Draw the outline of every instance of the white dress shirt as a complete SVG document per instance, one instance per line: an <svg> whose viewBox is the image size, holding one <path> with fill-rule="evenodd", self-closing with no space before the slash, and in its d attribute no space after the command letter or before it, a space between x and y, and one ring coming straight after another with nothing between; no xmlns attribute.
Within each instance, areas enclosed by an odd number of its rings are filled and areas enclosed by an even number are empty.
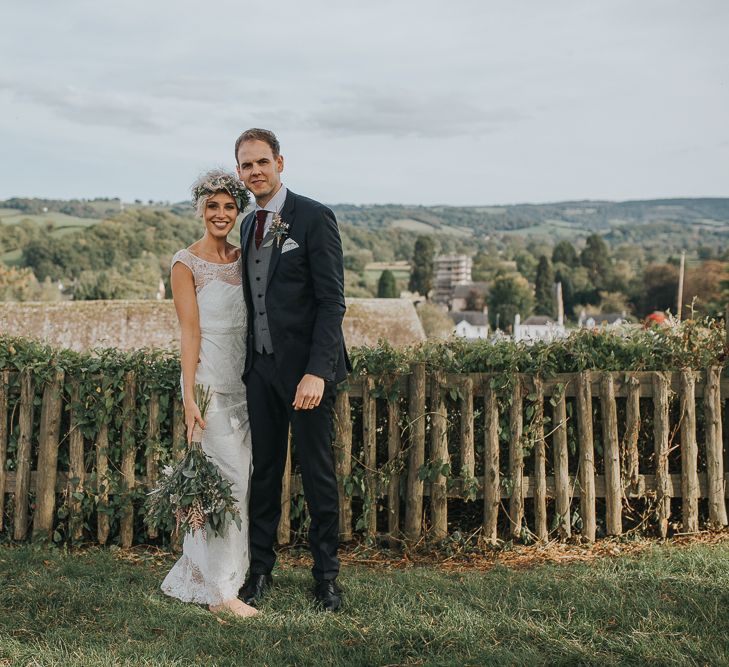
<svg viewBox="0 0 729 667"><path fill-rule="evenodd" d="M260 210L264 210L268 213L264 227L264 238L268 233L271 226L274 214L280 212L284 205L287 193L287 188L281 183L281 187L266 205L262 207L257 204L255 209L256 213Z"/></svg>

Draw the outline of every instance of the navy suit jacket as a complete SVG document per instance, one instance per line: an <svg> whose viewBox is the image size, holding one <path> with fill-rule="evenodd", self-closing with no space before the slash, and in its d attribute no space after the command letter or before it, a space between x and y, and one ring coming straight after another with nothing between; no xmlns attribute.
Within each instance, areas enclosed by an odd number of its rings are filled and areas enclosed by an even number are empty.
<svg viewBox="0 0 729 667"><path fill-rule="evenodd" d="M351 368L343 337L342 322L345 311L343 255L338 227L333 211L320 203L289 191L280 213L282 220L289 225L286 237L278 245L274 240L268 273L265 305L276 364L285 386L294 391L304 374L310 373L330 382L341 382ZM241 228L241 240L244 294L249 316L247 351L244 380L250 371L253 353L253 303L247 272L248 250L253 240L255 211L244 218ZM299 247L282 252L286 238L295 241Z"/></svg>

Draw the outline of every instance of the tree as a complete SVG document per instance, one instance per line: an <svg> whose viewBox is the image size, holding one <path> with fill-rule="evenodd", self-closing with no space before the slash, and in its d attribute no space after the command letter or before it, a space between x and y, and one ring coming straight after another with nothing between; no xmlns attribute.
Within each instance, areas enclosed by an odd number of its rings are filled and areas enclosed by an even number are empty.
<svg viewBox="0 0 729 667"><path fill-rule="evenodd" d="M580 256L580 263L587 268L591 281L596 289L604 289L610 281L611 267L611 262L608 248L603 238L598 234L592 234L587 239L586 245Z"/></svg>
<svg viewBox="0 0 729 667"><path fill-rule="evenodd" d="M606 291L599 292L600 299L599 308L601 313L620 313L631 311L628 296L622 292L618 291L614 291L610 292Z"/></svg>
<svg viewBox="0 0 729 667"><path fill-rule="evenodd" d="M573 310L575 302L575 293L573 280L567 268L560 268L555 273L555 282L561 283L563 304L565 317L569 317L573 316Z"/></svg>
<svg viewBox="0 0 729 667"><path fill-rule="evenodd" d="M365 249L360 249L344 253L344 268L359 273L365 270L367 264L373 261L373 254L371 250Z"/></svg>
<svg viewBox="0 0 729 667"><path fill-rule="evenodd" d="M639 316L645 316L654 311L676 310L676 300L678 280L678 268L669 264L652 264L645 268L642 282L638 283L634 297Z"/></svg>
<svg viewBox="0 0 729 667"><path fill-rule="evenodd" d="M433 259L435 246L433 239L429 236L419 236L416 241L413 253L412 266L408 289L412 292L418 292L426 297L432 288L433 274Z"/></svg>
<svg viewBox="0 0 729 667"><path fill-rule="evenodd" d="M119 270L113 267L109 269L100 271L81 271L74 292L74 300L141 299L152 299L156 298L160 280L159 266L157 258L147 253L143 257L132 260L122 265Z"/></svg>
<svg viewBox="0 0 729 667"><path fill-rule="evenodd" d="M489 315L495 327L497 319L501 328L505 328L513 323L514 317L517 313L526 316L531 313L534 301L531 288L526 278L517 273L496 276L489 295Z"/></svg>
<svg viewBox="0 0 729 667"><path fill-rule="evenodd" d="M579 260L575 248L569 241L563 240L556 244L553 250L552 257L552 264L562 263L570 267L574 267L579 264Z"/></svg>
<svg viewBox="0 0 729 667"><path fill-rule="evenodd" d="M422 325L427 338L436 338L440 339L447 338L453 333L455 328L452 320L437 305L429 303L424 303L417 307L417 313Z"/></svg>
<svg viewBox="0 0 729 667"><path fill-rule="evenodd" d="M543 254L539 260L536 272L535 287L535 313L545 315L554 316L554 303L553 294L554 276L552 267L548 258Z"/></svg>
<svg viewBox="0 0 729 667"><path fill-rule="evenodd" d="M395 277L392 271L388 270L384 270L381 274L378 283L377 294L378 298L397 298L399 295L397 289Z"/></svg>
<svg viewBox="0 0 729 667"><path fill-rule="evenodd" d="M465 310L474 311L483 311L486 301L482 292L476 289L470 289L466 297Z"/></svg>
<svg viewBox="0 0 729 667"><path fill-rule="evenodd" d="M536 259L530 252L523 251L516 254L515 259L518 272L524 276L529 281L534 281L536 277L536 271L538 263Z"/></svg>
<svg viewBox="0 0 729 667"><path fill-rule="evenodd" d="M691 310L700 315L706 315L716 317L722 315L729 300L729 264L714 260L710 260L702 263L699 267L690 269L686 272L683 295L683 309L684 317L690 317Z"/></svg>

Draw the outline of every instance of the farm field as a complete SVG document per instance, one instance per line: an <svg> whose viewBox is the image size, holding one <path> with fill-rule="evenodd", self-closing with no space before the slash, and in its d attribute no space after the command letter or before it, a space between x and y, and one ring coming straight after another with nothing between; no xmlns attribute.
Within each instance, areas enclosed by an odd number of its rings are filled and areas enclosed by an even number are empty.
<svg viewBox="0 0 729 667"><path fill-rule="evenodd" d="M7 212L9 209L4 209L0 214L0 223L9 225L18 224L24 221L29 220L44 225L48 223L52 223L57 231L62 228L81 228L91 226L101 221L101 218L84 218L73 216L58 212L50 212L42 214L28 214L16 211L12 214Z"/></svg>

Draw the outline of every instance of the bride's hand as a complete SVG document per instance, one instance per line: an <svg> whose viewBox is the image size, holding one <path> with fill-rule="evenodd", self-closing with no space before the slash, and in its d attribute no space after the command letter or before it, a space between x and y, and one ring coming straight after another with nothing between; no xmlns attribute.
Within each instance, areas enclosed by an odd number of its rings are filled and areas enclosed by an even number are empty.
<svg viewBox="0 0 729 667"><path fill-rule="evenodd" d="M189 445L192 441L192 435L195 424L199 425L201 429L205 429L205 422L202 417L199 409L197 405L194 401L185 401L185 422L187 429L187 442Z"/></svg>

